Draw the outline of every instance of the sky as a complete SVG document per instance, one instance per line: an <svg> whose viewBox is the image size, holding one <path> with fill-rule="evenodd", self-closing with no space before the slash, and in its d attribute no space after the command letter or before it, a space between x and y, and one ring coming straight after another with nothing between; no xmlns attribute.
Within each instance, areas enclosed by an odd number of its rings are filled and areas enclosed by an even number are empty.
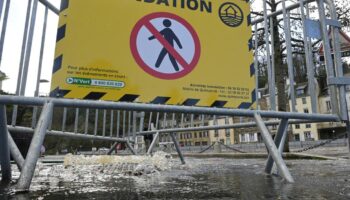
<svg viewBox="0 0 350 200"><path fill-rule="evenodd" d="M27 4L28 1L20 0L11 0L8 22L5 39L2 62L1 63L0 70L5 73L9 79L3 82L3 91L15 94L17 81L21 51L24 28L26 14ZM39 62L39 58L44 19L45 7L39 2L38 7L37 18L35 26L34 37L30 62L28 73L28 78L25 96L34 96L35 87ZM55 44L58 21L58 16L49 10L48 18L47 31L45 43L43 65L41 76L41 79L45 79L50 81L55 49ZM39 94L49 94L50 83L41 83L40 86ZM51 0L49 1L59 9L60 0ZM3 16L2 15L0 24L2 25Z"/></svg>

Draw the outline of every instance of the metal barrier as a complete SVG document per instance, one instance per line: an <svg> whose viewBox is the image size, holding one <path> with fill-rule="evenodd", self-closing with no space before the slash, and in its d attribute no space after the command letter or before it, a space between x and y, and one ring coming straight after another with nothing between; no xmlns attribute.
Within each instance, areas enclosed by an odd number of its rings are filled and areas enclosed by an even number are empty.
<svg viewBox="0 0 350 200"><path fill-rule="evenodd" d="M40 149L46 134L50 135L83 139L102 140L123 143L135 154L136 152L132 146L138 136L156 134L147 152L151 154L158 137L165 135L171 135L168 139L173 142L183 164L185 163L175 133L205 130L213 130L243 127L257 127L261 132L265 145L270 152L265 171L269 174L275 162L281 176L288 182L295 182L282 158L281 154L287 135L287 127L292 124L340 121L346 122L349 129L348 113L346 105L345 85L350 83L343 75L341 60L339 38L339 27L336 21L336 13L332 0L317 0L321 25L328 79L328 84L330 88L332 108L333 114L317 114L315 87L313 80L313 63L311 53L310 39L306 35L304 6L315 1L311 0L301 1L287 7L284 0L282 2L283 9L267 14L267 1L263 0L264 10L263 17L252 21L255 31L255 47L257 47L257 30L260 24L264 27L267 58L267 64L271 111L212 108L129 103L65 99L59 99L32 97L23 97L26 87L27 77L37 11L39 2L46 6L45 22L46 24L48 8L58 15L59 11L46 0L29 0L23 39L22 51L17 85L16 96L0 96L0 157L3 181L9 181L11 177L10 152L19 167L22 171L16 187L20 191L28 191L34 174L34 170L40 153ZM295 112L295 98L290 25L290 11L300 8L303 23L304 45L307 62L309 88L312 104L312 114ZM274 70L274 63L270 61L271 54L269 34L273 35L273 30L269 31L269 26L272 22L271 18L282 14L285 27L286 47L290 85L292 112L276 112L276 98ZM256 122L225 125L193 127L193 114L214 116L246 117L252 119ZM8 131L33 134L33 138L29 150L28 156L24 160ZM17 110L17 105L26 106L34 106L32 122L32 127L22 127L16 126ZM167 113L173 114L172 122L176 120L174 113L180 114L183 122L183 114L191 114L190 128L179 127L175 128L173 123L169 128L164 125ZM62 107L64 111L61 130L50 130L53 107ZM144 117L136 115L135 111L142 112L157 112L156 128L151 130L151 124L149 121L148 131L143 131ZM2 56L10 4L11 0L1 1L0 9L6 1L0 43L0 56ZM106 133L107 110L117 110L117 135L113 135L113 125L111 122L110 135ZM66 122L67 108L75 109L74 132L66 132ZM89 113L91 109L95 109L95 123L93 136L88 133L88 127ZM80 109L86 109L85 125L82 134L78 131ZM7 124L5 105L14 105L11 125ZM280 125L274 142L267 125ZM327 25L331 26L332 39L335 55L334 63L333 60L327 28ZM98 113L103 109L103 126L101 136L98 127ZM158 129L159 113L164 113L163 125L162 129ZM324 3L327 3L332 19L326 19ZM40 117L37 122L36 115L39 106L43 106ZM45 31L42 40L40 62L42 61ZM255 73L258 73L258 60L256 52L255 63ZM137 130L137 116L140 120L139 132ZM111 112L110 120L114 121L114 112ZM40 79L37 78L37 92ZM122 127L122 134L118 133ZM40 64L38 72L42 68Z"/></svg>
<svg viewBox="0 0 350 200"><path fill-rule="evenodd" d="M17 185L17 190L28 190L33 176L34 171L40 152L40 148L43 142L46 133L57 136L71 137L85 139L95 139L106 140L125 143L134 154L135 152L129 142L130 135L123 134L127 139L122 139L105 135L105 128L102 136L97 136L95 131L94 135L82 134L77 133L77 119L78 115L75 115L75 133L69 133L62 131L47 131L52 117L53 107L59 107L81 109L121 110L149 112L180 113L213 115L236 116L243 116L255 119L256 124L252 123L233 125L229 127L243 127L258 126L263 135L265 143L271 153L271 158L269 160L273 159L281 172L281 175L289 182L294 182L281 156L280 152L283 146L283 139L278 143L274 143L271 136L268 131L264 122L261 117L270 118L281 118L280 127L277 135L286 137L286 129L289 119L301 119L308 123L318 121L338 121L339 117L335 115L314 114L294 113L287 113L271 111L261 111L233 109L211 108L159 105L131 103L95 101L87 100L61 99L27 97L9 96L2 95L0 98L0 104L7 105L44 106L43 108L35 130L29 128L8 126L9 131L14 131L34 133L31 145L29 149L28 155L22 166L22 172ZM136 133L136 128L133 129L133 132L127 131L133 134L131 143L134 143L136 135L158 134L170 134L172 140L176 148L183 165L185 162L180 150L178 142L174 134L176 132L182 132L198 130L225 129L229 126L225 126L182 128L177 128L157 130ZM6 164L9 158L4 158L2 163ZM7 128L6 121L3 121L3 127ZM7 140L2 140L5 146ZM106 124L105 118L102 124ZM131 131L131 125L127 128ZM4 171L5 176L9 173ZM275 124L275 121L270 124ZM12 153L12 156L16 155Z"/></svg>

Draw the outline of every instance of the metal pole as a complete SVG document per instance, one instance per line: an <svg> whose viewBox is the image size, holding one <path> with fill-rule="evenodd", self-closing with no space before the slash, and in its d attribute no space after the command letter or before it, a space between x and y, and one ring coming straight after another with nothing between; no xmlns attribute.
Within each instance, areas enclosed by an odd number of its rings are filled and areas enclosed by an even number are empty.
<svg viewBox="0 0 350 200"><path fill-rule="evenodd" d="M130 141L130 137L131 127L131 119L132 115L131 117L132 114L131 113L133 112L129 111L128 114L128 128L127 135L128 141Z"/></svg>
<svg viewBox="0 0 350 200"><path fill-rule="evenodd" d="M123 130L122 137L125 137L126 135L126 112L124 109L123 114Z"/></svg>
<svg viewBox="0 0 350 200"><path fill-rule="evenodd" d="M4 1L0 1L0 19L1 21L3 8L4 3L6 0L2 0ZM1 38L1 34L0 36Z"/></svg>
<svg viewBox="0 0 350 200"><path fill-rule="evenodd" d="M143 132L144 126L145 112L141 112L140 115L140 125L139 129L140 133L142 130Z"/></svg>
<svg viewBox="0 0 350 200"><path fill-rule="evenodd" d="M33 6L32 11L30 24L29 29L28 38L26 46L26 50L24 62L23 69L21 84L20 92L20 96L24 96L25 94L27 78L28 74L29 62L30 62L32 46L34 33L36 20L37 10L38 4L38 0L34 0L33 2Z"/></svg>
<svg viewBox="0 0 350 200"><path fill-rule="evenodd" d="M22 171L17 183L16 188L19 191L28 191L33 177L38 158L39 158L40 154L41 147L45 138L45 136L53 110L53 106L54 106L52 102L47 102L44 106L41 114L30 145L23 167Z"/></svg>
<svg viewBox="0 0 350 200"><path fill-rule="evenodd" d="M133 113L132 120L132 136L134 143L135 141L134 146L135 150L137 145L136 140L137 124L137 112L134 111Z"/></svg>
<svg viewBox="0 0 350 200"><path fill-rule="evenodd" d="M119 128L120 130L120 112L118 109L117 114L117 138L119 138L120 132Z"/></svg>
<svg viewBox="0 0 350 200"><path fill-rule="evenodd" d="M159 136L159 132L157 132L154 137L150 146L147 152L147 154L151 154L155 145L157 141Z"/></svg>
<svg viewBox="0 0 350 200"><path fill-rule="evenodd" d="M290 84L290 93L292 112L296 112L296 108L295 106L296 102L294 86L294 69L292 55L291 33L290 22L290 14L288 10L288 14L286 10L285 0L282 0L283 14L283 18L285 30L284 29L286 40L287 56L287 60L288 72Z"/></svg>
<svg viewBox="0 0 350 200"><path fill-rule="evenodd" d="M41 75L43 61L43 57L45 45L46 35L47 22L48 16L48 9L46 6L45 10L44 21L42 33L41 44L40 51L39 64L38 71L37 75L36 88L34 96L37 97L39 96L39 92ZM33 110L32 125L33 129L35 127L37 116L37 112L38 108L36 105Z"/></svg>
<svg viewBox="0 0 350 200"><path fill-rule="evenodd" d="M111 155L112 153L115 149L118 144L116 141L112 146L107 153L107 155Z"/></svg>
<svg viewBox="0 0 350 200"><path fill-rule="evenodd" d="M273 21L270 17L269 21L270 23L270 30L271 46L271 55L270 53L271 61L271 81L273 84L274 85L276 83L275 68L276 65L275 60L273 57L273 56L275 53L275 48L274 33L275 35L273 27L274 26ZM275 88L274 86L273 88Z"/></svg>
<svg viewBox="0 0 350 200"><path fill-rule="evenodd" d="M6 95L0 95L0 104L12 104L29 105L33 106L38 105L42 105L45 101L49 100L55 103L56 107L75 107L86 108L109 109L116 109L138 111L146 111L161 112L201 114L209 115L228 116L253 117L256 111L247 109L238 109L216 108L199 107L189 106L182 106L147 104L130 103L122 102L92 101L90 100L63 99L59 98L44 98L26 97L22 97ZM260 115L265 118L282 118L295 119L315 121L321 120L330 121L340 121L339 116L331 114L320 114L300 113L288 112L266 111L259 111Z"/></svg>
<svg viewBox="0 0 350 200"><path fill-rule="evenodd" d="M332 57L331 52L330 42L328 34L326 19L325 13L324 2L323 0L317 0L317 2L319 9L319 16L321 24L323 43L324 50L327 75L328 79L333 78L334 78L335 74L334 72L333 61ZM337 95L336 87L331 85L330 88L330 93L332 108L332 113L335 114L339 114L338 102Z"/></svg>
<svg viewBox="0 0 350 200"><path fill-rule="evenodd" d="M165 111L163 115L163 120L162 129L166 129L167 124L166 117L167 119L167 114ZM162 135L161 137L160 135L161 142L166 142L166 138L167 140L166 136Z"/></svg>
<svg viewBox="0 0 350 200"><path fill-rule="evenodd" d="M5 7L3 22L1 30L3 31L1 31L0 40L0 65L1 67L3 53L4 43L6 34L8 18L9 14L10 2L12 1L8 0Z"/></svg>
<svg viewBox="0 0 350 200"><path fill-rule="evenodd" d="M333 27L332 29L333 45L335 49L336 71L338 77L343 77L343 72L341 54L340 40L339 31L340 27ZM348 147L350 153L350 126L348 109L347 102L346 93L346 89L344 85L341 85L339 89L340 97L341 118L345 121L347 130L348 142ZM337 15L335 7L333 1L326 0L326 3L329 5L331 13L331 17L333 20L337 20Z"/></svg>
<svg viewBox="0 0 350 200"><path fill-rule="evenodd" d="M335 62L336 76L339 77L343 77L344 74L343 69L343 65L342 61L341 52L340 31L340 27L335 27L331 26L332 34L332 39L334 51L335 58ZM346 98L346 90L345 85L340 85L339 88L339 97L340 113L339 113L342 119L342 120L347 121L348 119L348 114ZM335 7L333 1L327 0L326 1L326 2L329 6L329 8L331 15L332 20L337 20L337 15Z"/></svg>
<svg viewBox="0 0 350 200"><path fill-rule="evenodd" d="M303 27L303 33L304 37L303 38L304 44L304 48L306 59L307 72L308 80L308 91L311 99L312 113L317 113L317 100L316 89L314 81L314 64L312 58L313 57L311 49L311 41L307 36L306 30L305 15L304 6L304 2L303 0L299 0L301 12L301 16ZM308 4L305 5L308 7ZM308 9L307 7L307 11L308 13Z"/></svg>
<svg viewBox="0 0 350 200"><path fill-rule="evenodd" d="M175 128L175 113L173 113L172 116L171 128ZM179 138L179 137L177 133L175 133L175 134L177 141ZM166 137L169 138L169 136ZM170 139L169 140L170 142Z"/></svg>
<svg viewBox="0 0 350 200"><path fill-rule="evenodd" d="M190 126L193 127L194 117L194 115L192 113L190 116Z"/></svg>
<svg viewBox="0 0 350 200"><path fill-rule="evenodd" d="M255 85L256 91L255 89L256 101L256 109L259 110L260 110L259 101L259 83L259 78L258 55L258 37L257 28L257 24L255 24L254 27L255 45L254 59L255 77ZM204 120L203 117L202 120Z"/></svg>
<svg viewBox="0 0 350 200"><path fill-rule="evenodd" d="M156 119L155 129L159 129L158 125L159 123L159 112L157 112Z"/></svg>
<svg viewBox="0 0 350 200"><path fill-rule="evenodd" d="M153 112L150 112L149 121L148 126L148 130L151 130L152 118L152 116Z"/></svg>
<svg viewBox="0 0 350 200"><path fill-rule="evenodd" d="M74 133L77 133L78 131L79 117L79 108L76 108L75 111L75 116L74 129Z"/></svg>
<svg viewBox="0 0 350 200"><path fill-rule="evenodd" d="M23 34L22 44L21 53L20 62L17 80L16 90L16 94L17 96L20 94L22 77L23 68L24 56L25 56L27 39L29 26L30 15L32 0L29 0L27 6L26 17L25 26ZM16 125L16 121L18 108L17 104L16 106L15 104L13 108L12 121L11 123L13 127L14 126Z"/></svg>
<svg viewBox="0 0 350 200"><path fill-rule="evenodd" d="M48 8L54 13L58 15L59 15L60 12L59 9L58 9L52 4L47 0L39 0L44 6Z"/></svg>
<svg viewBox="0 0 350 200"><path fill-rule="evenodd" d="M133 155L136 155L136 152L135 151L130 144L128 140L126 143L126 144L128 148L129 148Z"/></svg>
<svg viewBox="0 0 350 200"><path fill-rule="evenodd" d="M11 180L12 176L10 158L10 150L8 140L9 142L8 135L7 124L6 109L5 105L0 105L0 161L1 167L2 179L1 181L5 183L9 183Z"/></svg>
<svg viewBox="0 0 350 200"><path fill-rule="evenodd" d="M267 60L267 64L268 78L269 86L270 102L271 110L276 110L275 88L274 84L272 81L271 56L270 49L269 32L268 26L267 7L267 0L264 0L263 3L264 14L264 18L265 24L264 23L265 38L267 57L266 62Z"/></svg>
<svg viewBox="0 0 350 200"><path fill-rule="evenodd" d="M45 132L51 136L65 137L75 139L97 140L105 141L118 142L126 142L126 139L123 139L111 137L106 137L100 136L88 135L77 133L69 132L55 131L49 130ZM21 127L16 126L16 127L11 126L7 126L8 130L12 133L25 134L33 134L34 132L35 131L31 128Z"/></svg>
<svg viewBox="0 0 350 200"><path fill-rule="evenodd" d="M98 127L98 121L99 115L98 117L99 113L99 111L97 108L95 111L95 117L94 132L95 137L97 135Z"/></svg>
<svg viewBox="0 0 350 200"><path fill-rule="evenodd" d="M288 137L288 121L286 122L287 124L284 126L286 126L285 129L285 134L283 134L282 138L278 147L279 153L282 155L284 148L284 146L286 142L285 142L287 137Z"/></svg>
<svg viewBox="0 0 350 200"><path fill-rule="evenodd" d="M281 144L282 139L284 135L287 135L288 123L288 119L282 119L279 126L277 133L274 140L275 145L279 148ZM269 154L265 169L265 172L269 174L271 174L274 162L273 158L272 158L271 154Z"/></svg>
<svg viewBox="0 0 350 200"><path fill-rule="evenodd" d="M32 126L31 124L32 128L35 128L37 116L38 107L36 105L33 109L32 120Z"/></svg>
<svg viewBox="0 0 350 200"><path fill-rule="evenodd" d="M107 113L106 108L103 112L103 136L107 135L106 134L106 123L107 119L106 121Z"/></svg>
<svg viewBox="0 0 350 200"><path fill-rule="evenodd" d="M113 131L114 121L114 112L115 111L111 110L110 117L110 137L114 136L113 135Z"/></svg>
<svg viewBox="0 0 350 200"><path fill-rule="evenodd" d="M284 12L282 10L278 10L278 11L273 12L267 15L268 19L269 18L280 15ZM294 3L296 4L293 4L287 7L286 10L291 11L289 10L293 10L300 7L299 3ZM264 22L265 20L263 16L262 18L261 18L254 20L251 21L251 24L254 25L258 23ZM316 0L306 0L303 2L308 3L313 2Z"/></svg>
<svg viewBox="0 0 350 200"><path fill-rule="evenodd" d="M164 113L163 118L163 123L162 128L165 129L167 125L166 117L167 119L167 113Z"/></svg>
<svg viewBox="0 0 350 200"><path fill-rule="evenodd" d="M62 128L63 133L65 131L66 123L67 112L67 108L65 106L63 109L63 113Z"/></svg>
<svg viewBox="0 0 350 200"><path fill-rule="evenodd" d="M20 172L21 171L22 171L23 166L24 162L24 159L15 142L12 137L10 133L8 131L8 138L10 150L11 155L15 161Z"/></svg>
<svg viewBox="0 0 350 200"><path fill-rule="evenodd" d="M199 127L178 128L163 129L155 131L148 131L138 132L137 135L148 135L155 134L158 132L161 134L165 134L171 132L175 133L184 132L182 133L193 131L193 132L204 131L213 130L230 129L245 128L249 128L256 127L256 123L254 122L248 122L244 123L241 123L225 125L211 125ZM290 119L289 124L299 124L312 123L329 122L329 120L322 120L318 121L318 120L314 121L304 120L291 120ZM268 121L265 121L265 126L275 126L280 124L280 120L272 120Z"/></svg>
<svg viewBox="0 0 350 200"><path fill-rule="evenodd" d="M86 109L85 122L85 127L84 134L88 134L89 119L89 109Z"/></svg>
<svg viewBox="0 0 350 200"><path fill-rule="evenodd" d="M181 162L183 165L186 164L182 153L177 140L174 134L175 133L170 133L170 135L172 139L177 152L179 157L180 157Z"/></svg>
<svg viewBox="0 0 350 200"><path fill-rule="evenodd" d="M52 130L52 125L54 113L54 110L53 110L51 115L49 117L49 121L48 130ZM44 105L45 105L45 104L44 103Z"/></svg>
<svg viewBox="0 0 350 200"><path fill-rule="evenodd" d="M271 136L267 128L264 123L263 119L261 117L258 113L255 113L254 117L258 127L260 131L263 138L264 142L277 166L278 169L281 174L281 175L287 182L291 183L295 182L294 181L282 157L273 141Z"/></svg>

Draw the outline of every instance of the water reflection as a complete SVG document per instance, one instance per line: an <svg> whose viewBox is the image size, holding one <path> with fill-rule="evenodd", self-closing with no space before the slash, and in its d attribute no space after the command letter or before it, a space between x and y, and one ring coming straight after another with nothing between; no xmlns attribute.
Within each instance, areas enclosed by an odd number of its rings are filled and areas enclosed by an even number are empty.
<svg viewBox="0 0 350 200"><path fill-rule="evenodd" d="M6 195L1 191L0 199L46 199L50 200L67 199L245 199L249 200L262 199L350 199L350 176L349 161L308 161L300 160L287 162L296 181L296 184L287 184L281 178L271 175L267 175L263 173L265 161L253 159L249 160L237 160L216 158L208 159L201 159L187 158L187 166L181 166L176 159L173 169L149 175L135 176L108 176L100 177L103 175L92 171L93 177L85 180L82 176L80 180L65 180L64 176L58 176L53 179L47 178L51 176L36 178L33 183L33 188L41 188L40 190L26 194ZM60 171L61 175L65 173L70 175L69 168L66 169L57 167Z"/></svg>

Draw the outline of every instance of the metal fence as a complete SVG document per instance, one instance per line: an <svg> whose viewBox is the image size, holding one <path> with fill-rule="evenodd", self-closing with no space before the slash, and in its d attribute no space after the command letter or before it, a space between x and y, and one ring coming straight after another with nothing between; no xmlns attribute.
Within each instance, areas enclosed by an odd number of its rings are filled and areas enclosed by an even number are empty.
<svg viewBox="0 0 350 200"><path fill-rule="evenodd" d="M47 12L51 11L58 14L59 10L45 0L29 0L23 38L23 45L16 94L15 96L0 95L0 149L2 176L2 181L11 180L10 153L22 171L16 187L20 191L29 190L35 167L40 153L40 149L46 134L55 136L94 140L103 140L115 142L114 146L118 143L125 143L132 153L136 154L133 145L136 141L136 136L155 135L147 153L151 153L159 136L168 135L169 140L173 143L182 163L186 163L181 152L187 148L180 148L175 133L184 132L252 127L258 127L266 148L270 152L265 171L271 174L273 165L275 162L281 176L288 182L294 181L281 156L283 148L287 135L287 129L290 124L325 122L334 121L345 121L348 125L348 114L346 106L345 85L349 83L343 76L340 51L339 34L339 26L336 20L336 12L332 0L317 0L318 9L325 55L327 73L333 114L317 114L317 107L313 71L314 65L312 59L310 42L311 38L307 36L305 20L309 17L304 12L308 10L305 6L314 1L311 0L300 1L287 7L286 2L282 0L282 9L272 13L268 13L266 0L262 1L264 8L263 17L254 19L250 22L254 27L254 46L258 47L258 29L263 28L265 32L264 36L265 44L271 110L249 110L214 108L180 106L158 105L134 103L97 101L32 97L24 97L27 79L27 75L32 46L34 29L38 4L41 3L46 6L45 22L47 18ZM307 61L309 91L312 103L312 114L296 112L295 103L294 73L292 56L291 37L290 12L296 9L300 10L303 27L304 51L306 55ZM287 64L290 83L291 112L276 112L276 98L274 70L274 64L270 58L274 51L270 38L273 34L272 17L281 15L284 23L284 35L286 43ZM244 117L251 118L253 122L241 123L230 125L199 126L181 127L185 115L189 115L192 126L193 115L207 115L215 119L215 116ZM22 156L8 131L15 132L33 134L33 138L26 159ZM17 126L18 106L33 107L33 114L31 126ZM7 25L8 12L11 0L1 1L0 10L3 22L0 43L0 56L3 55L3 47ZM55 113L57 108L63 109L61 125L53 127L52 119L56 117ZM7 123L6 109L5 105L14 106L10 124ZM74 125L67 129L67 116L68 112L74 112ZM267 126L278 125L277 133L274 142ZM258 78L258 51L255 47L255 73ZM168 119L178 123L168 126L159 126L161 120L165 123ZM331 19L326 19L326 11L324 2L326 3ZM330 44L331 40L335 51L333 60ZM145 115L153 115L148 122L145 122ZM331 29L332 41L329 37L327 26ZM89 123L90 117L94 117L94 126ZM40 79L40 74L36 82L37 90ZM155 122L156 126L151 129L151 122ZM41 111L40 118L36 117L38 111ZM262 148L262 144L256 144L257 148ZM45 31L43 35L42 44L45 40ZM134 112L140 112L145 114L137 114ZM40 64L38 72L42 69ZM85 113L83 119L81 113ZM41 51L40 60L43 56Z"/></svg>

